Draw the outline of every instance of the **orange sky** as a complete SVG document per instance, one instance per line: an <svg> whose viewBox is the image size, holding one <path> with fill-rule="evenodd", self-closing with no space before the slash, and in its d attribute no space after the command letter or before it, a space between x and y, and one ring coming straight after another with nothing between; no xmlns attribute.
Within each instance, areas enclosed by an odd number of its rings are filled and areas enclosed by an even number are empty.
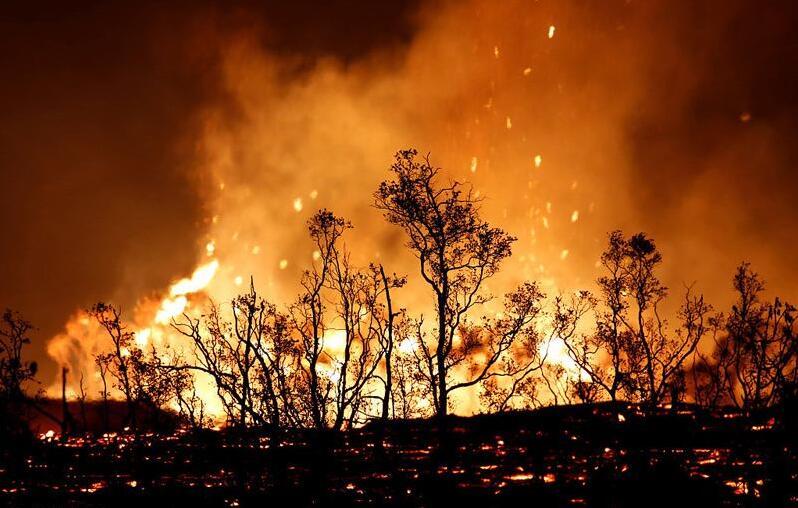
<svg viewBox="0 0 798 508"><path fill-rule="evenodd" d="M743 259L751 260L775 292L794 297L798 174L795 170L798 73L794 16L787 15L789 2L774 2L765 10L753 2L498 2L473 0L465 2L399 3L374 7L371 2L333 2L322 9L241 3L233 9L213 2L155 5L94 3L76 7L29 8L19 1L0 22L0 58L7 78L0 83L0 107L5 112L0 129L0 305L17 308L39 327L33 351L50 377L54 366L44 354L47 339L61 332L72 314L99 299L112 299L131 311L141 299L157 296L208 259L205 245L212 240L221 266L210 290L222 299L236 289L235 279L252 274L269 297L280 302L291 297L299 273L312 259L303 223L317 207L326 206L351 219L356 227L347 241L363 263L378 256L392 269L415 274L398 236L370 206L372 190L385 175L393 151L411 145L428 152L450 177L470 180L485 198L484 215L519 238L514 255L490 289L499 294L521 279L540 280L550 292L585 287L598 275L594 264L608 230L646 231L656 239L665 257L663 277L676 293L693 280L719 307L728 303L731 271Z"/></svg>

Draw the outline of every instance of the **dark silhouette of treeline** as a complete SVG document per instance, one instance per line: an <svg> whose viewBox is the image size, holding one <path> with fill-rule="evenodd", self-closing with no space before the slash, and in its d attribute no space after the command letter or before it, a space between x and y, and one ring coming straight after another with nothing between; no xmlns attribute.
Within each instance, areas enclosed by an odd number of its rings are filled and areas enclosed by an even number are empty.
<svg viewBox="0 0 798 508"><path fill-rule="evenodd" d="M86 394L81 378L78 411L64 399L61 415L50 414L66 434L90 428L81 412L87 399L99 395L103 429L109 430L112 399L122 397L125 426L137 432L146 413L147 427L174 428L174 422L198 430L212 425L205 401L199 396L194 373L210 376L229 428L264 431L276 438L288 429L351 429L373 421L445 416L456 409L453 394L470 387L478 390L483 411L494 412L561 404L626 401L648 409L691 402L710 409L731 406L747 411L763 410L793 399L798 381L795 307L779 299L765 300L763 280L744 262L732 277L737 300L726 313L718 312L689 286L684 292L677 314L666 320L660 309L670 293L657 276L662 257L653 239L641 233L628 236L617 230L609 234L601 260L602 275L597 279L597 291L547 297L535 281L525 282L502 297L500 313L480 312L494 298L483 287L511 254L515 238L481 218L480 200L466 183L445 180L429 160L411 149L398 152L387 179L374 192L374 205L390 224L402 230L419 269L415 275L428 286L429 313L412 316L395 296L410 275L395 274L381 264L353 265L347 243L353 224L328 210L319 210L306 224L315 247L314 262L301 276L301 293L285 307L266 300L251 281L248 290L224 305L210 303L200 317L185 314L171 321L172 328L187 339L189 349L139 347L118 306L98 302L89 312L106 333L108 348L94 359L103 388L100 394ZM18 443L26 431L24 406L48 413L25 389L35 382L36 364L23 359L23 348L30 340L31 324L12 311L4 312L0 332L0 436ZM580 374L547 360L547 342L560 339ZM341 338L333 351L329 343L332 331Z"/></svg>

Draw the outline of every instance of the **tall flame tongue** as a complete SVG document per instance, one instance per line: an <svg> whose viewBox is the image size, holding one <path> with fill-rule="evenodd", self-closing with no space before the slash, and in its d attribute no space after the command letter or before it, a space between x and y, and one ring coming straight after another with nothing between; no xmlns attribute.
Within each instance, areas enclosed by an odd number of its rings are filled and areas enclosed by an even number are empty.
<svg viewBox="0 0 798 508"><path fill-rule="evenodd" d="M213 280L220 266L218 259L213 259L196 268L190 277L184 278L171 285L166 296L159 300L150 298L139 300L131 314L124 315L123 319L135 332L136 345L141 348L166 345L180 349L186 346L186 339L170 328L170 321L184 313L199 313L207 298L206 289ZM70 370L70 385L68 394L75 395L82 376L86 395L90 398L96 398L101 392L101 382L94 360L96 354L110 351L110 342L104 329L84 311L78 311L66 324L65 331L52 339L48 345L48 354L60 365ZM198 380L198 392L211 411L218 406L213 388L204 380ZM60 396L60 380L48 388L48 395Z"/></svg>

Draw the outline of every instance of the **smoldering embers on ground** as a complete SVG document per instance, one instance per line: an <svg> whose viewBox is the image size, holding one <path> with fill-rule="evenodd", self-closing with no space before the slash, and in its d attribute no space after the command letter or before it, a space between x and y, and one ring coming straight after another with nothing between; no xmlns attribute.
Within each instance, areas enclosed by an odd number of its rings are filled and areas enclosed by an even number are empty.
<svg viewBox="0 0 798 508"><path fill-rule="evenodd" d="M87 435L60 440L57 435L41 434L28 453L0 473L0 494L8 505L114 506L173 501L190 506L244 506L264 502L290 502L296 506L313 505L438 506L455 503L485 506L516 506L525 501L547 506L673 506L677 503L708 506L778 506L798 501L796 485L796 411L788 405L751 414L726 409L714 411L688 406L650 410L628 403L599 403L448 419L443 432L435 420L394 421L344 432L292 431L281 434L279 442L258 432L237 433L221 431Z"/></svg>

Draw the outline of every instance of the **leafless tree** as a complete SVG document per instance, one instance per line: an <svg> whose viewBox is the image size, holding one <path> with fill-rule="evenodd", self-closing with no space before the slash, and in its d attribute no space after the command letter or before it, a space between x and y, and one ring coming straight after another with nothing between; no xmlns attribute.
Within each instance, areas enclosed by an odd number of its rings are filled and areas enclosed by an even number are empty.
<svg viewBox="0 0 798 508"><path fill-rule="evenodd" d="M319 365L323 359L324 347L324 335L327 329L326 310L323 295L324 288L328 285L333 261L336 255L335 246L344 231L351 228L351 224L326 210L319 210L308 222L308 231L316 247L316 261L311 269L304 271L301 281L302 292L288 310L295 329L301 337L301 353L304 360L301 365L304 376L304 383L307 387L307 397L305 401L313 426L323 429L326 425L327 410L334 384L327 376L320 372Z"/></svg>
<svg viewBox="0 0 798 508"><path fill-rule="evenodd" d="M86 400L88 396L85 385L84 374L81 370L77 396L78 400L82 427L84 431L88 428L88 424L86 410Z"/></svg>
<svg viewBox="0 0 798 508"><path fill-rule="evenodd" d="M515 239L500 229L492 227L479 216L479 202L470 189L458 182L439 184L439 169L432 166L428 157L419 158L416 149L399 151L391 168L393 179L382 182L375 194L375 206L382 211L389 222L402 228L408 237L408 246L418 258L421 276L433 291L437 317L431 354L425 354L432 363L436 413L444 418L448 410L448 396L452 390L448 383L451 377L450 368L461 361L456 357L468 349L469 344L467 336L463 341L463 346L455 348L455 338L473 307L486 303L490 298L481 291L484 281L496 273L502 261L511 254L511 245Z"/></svg>
<svg viewBox="0 0 798 508"><path fill-rule="evenodd" d="M581 319L592 307L592 301L588 293L580 293L567 301L562 295L555 298L553 309L548 319L542 320L543 310L541 303L545 296L534 287L537 293L534 298L538 303L528 317L529 323L511 355L507 355L495 377L486 381L483 385L482 400L486 409L495 412L504 411L513 407L529 408L538 406L544 403L542 392L546 391L554 404L564 398L570 400L573 383L569 382L569 373L560 365L549 361L550 348L554 340L566 341L576 333ZM534 321L542 321L541 325Z"/></svg>
<svg viewBox="0 0 798 508"><path fill-rule="evenodd" d="M544 296L535 284L525 283L505 296L503 311L495 318L483 317L479 324L465 321L461 323L458 335L445 359L445 371L451 378L447 380L445 399L456 390L479 385L485 390L495 389L494 399L498 397L504 399L500 405L505 408L516 394L516 390L535 368L538 337L535 322L541 311L541 302ZM438 401L442 398L436 382L435 355L425 342L420 326L416 334L419 345L421 371L427 380L432 394L433 401ZM526 353L526 361L518 361L513 346L518 343ZM512 387L506 390L499 388L498 379L513 379Z"/></svg>
<svg viewBox="0 0 798 508"><path fill-rule="evenodd" d="M725 316L720 312L708 318L708 339L709 345L712 349L707 353L702 351L701 345L694 351L689 368L690 379L693 399L696 404L708 408L715 409L729 402L727 398L727 388L731 371L730 366L732 361L730 344L724 332L725 324Z"/></svg>
<svg viewBox="0 0 798 508"><path fill-rule="evenodd" d="M125 398L128 411L127 419L132 429L137 430L137 413L136 390L134 385L132 360L131 356L135 348L134 333L128 330L121 320L121 309L110 304L99 302L89 310L89 314L105 329L112 345L110 352L99 355L96 359L97 363L102 363L108 366L108 370L116 380L117 387Z"/></svg>
<svg viewBox="0 0 798 508"><path fill-rule="evenodd" d="M381 264L377 266L372 264L369 268L371 280L375 282L375 286L372 292L374 296L373 300L369 304L369 311L372 317L379 341L383 360L384 372L380 375L375 375L383 384L383 394L381 400L380 417L383 421L388 419L390 415L394 381L394 351L397 333L396 326L397 321L404 313L403 309L396 310L392 294L392 290L403 287L407 280L394 274L389 276L385 272L384 268ZM385 299L384 305L377 300Z"/></svg>
<svg viewBox="0 0 798 508"><path fill-rule="evenodd" d="M326 350L325 354L334 374L335 380L333 403L332 429L340 430L345 422L351 425L364 404L363 390L372 379L382 357L382 351L379 343L381 323L378 318L378 298L381 291L382 283L376 271L361 271L352 266L349 254L343 245L333 244L330 253L330 277L327 285L335 312L335 321L340 323L343 340L342 351L338 352Z"/></svg>
<svg viewBox="0 0 798 508"><path fill-rule="evenodd" d="M110 429L109 422L110 411L109 404L109 397L108 374L110 357L109 359L106 355L99 355L95 357L95 363L98 368L98 372L102 383L102 391L101 391L103 414L103 428L106 432Z"/></svg>
<svg viewBox="0 0 798 508"><path fill-rule="evenodd" d="M685 360L692 355L698 343L707 332L712 309L700 295L694 295L691 288L687 288L678 316L681 326L675 330L669 330L667 322L660 314L659 307L668 293L655 273L662 258L653 241L641 233L625 239L620 231L610 233L608 246L600 258L606 274L598 279L600 294L594 333L574 336L565 341L570 357L590 379L591 383L597 386L614 402L622 392L628 398L656 405L675 392L683 373Z"/></svg>
<svg viewBox="0 0 798 508"><path fill-rule="evenodd" d="M199 394L194 373L188 369L174 369L169 366L186 365L186 361L183 357L183 351L177 351L173 350L166 360L163 369L169 373L168 379L173 402L177 409L179 421L193 430L200 430L210 425L211 421L206 412L206 403Z"/></svg>
<svg viewBox="0 0 798 508"><path fill-rule="evenodd" d="M24 399L24 385L33 380L38 369L37 363L33 361L26 361L23 357L24 347L30 343L29 333L33 330L32 324L17 313L6 308L0 321L0 398L11 401Z"/></svg>
<svg viewBox="0 0 798 508"><path fill-rule="evenodd" d="M385 275L384 271L372 265L365 269L359 269L352 264L350 255L342 239L343 233L352 227L350 223L326 210L320 210L307 223L310 235L317 248L317 259L312 268L303 274L303 292L290 309L293 323L301 338L301 348L309 391L309 404L314 425L318 427L329 426L335 430L358 423L373 414L373 401L379 398L373 392L372 382L378 379L387 380L376 373L384 354L392 349L392 322L395 317L390 299L390 290L404 284L403 280ZM327 333L334 333L342 338L341 344L334 348L324 342ZM390 316L385 314L382 298L387 298Z"/></svg>
<svg viewBox="0 0 798 508"><path fill-rule="evenodd" d="M152 345L147 350L136 348L131 352L130 361L136 403L150 410L152 425L157 428L161 422L161 416L175 396L174 387L179 378L189 375L186 371L176 371L170 368L170 363L163 361L170 357L170 348L166 345L162 345L156 350L156 346Z"/></svg>
<svg viewBox="0 0 798 508"><path fill-rule="evenodd" d="M225 317L221 307L212 303L209 307L207 314L200 318L194 318L187 314L172 323L173 328L191 340L194 347L194 363L171 365L170 370L191 370L203 372L211 376L230 423L240 427L256 426L267 427L276 432L285 422L293 420L291 408L294 402L290 397L286 375L292 368L296 368L296 348L290 337L288 318L277 310L276 306L259 297L251 280L249 291L232 299L229 317Z"/></svg>
<svg viewBox="0 0 798 508"><path fill-rule="evenodd" d="M395 318L393 328L394 352L392 356L392 369L391 400L390 409L392 418L408 419L429 416L434 409L434 404L429 404L428 395L431 391L424 387L429 386L429 379L424 375L423 362L419 353L419 343L415 334L418 329L404 312Z"/></svg>
<svg viewBox="0 0 798 508"><path fill-rule="evenodd" d="M0 317L0 460L7 464L6 460L14 458L12 463L22 464L25 456L27 439L30 435L28 405L59 424L60 422L57 417L39 406L30 396L27 385L34 381L34 377L37 371L37 363L24 360L25 345L31 344L29 334L33 329L32 324L15 312L7 309Z"/></svg>
<svg viewBox="0 0 798 508"><path fill-rule="evenodd" d="M769 406L779 401L789 386L794 386L798 377L796 366L796 355L798 351L796 340L796 308L778 298L771 302L762 301L761 294L764 290L764 284L757 273L753 272L747 262L738 267L733 280L734 288L738 296L726 323L728 338L726 343L728 362L733 376L729 377L727 388L729 397L734 404L745 409L758 409Z"/></svg>

